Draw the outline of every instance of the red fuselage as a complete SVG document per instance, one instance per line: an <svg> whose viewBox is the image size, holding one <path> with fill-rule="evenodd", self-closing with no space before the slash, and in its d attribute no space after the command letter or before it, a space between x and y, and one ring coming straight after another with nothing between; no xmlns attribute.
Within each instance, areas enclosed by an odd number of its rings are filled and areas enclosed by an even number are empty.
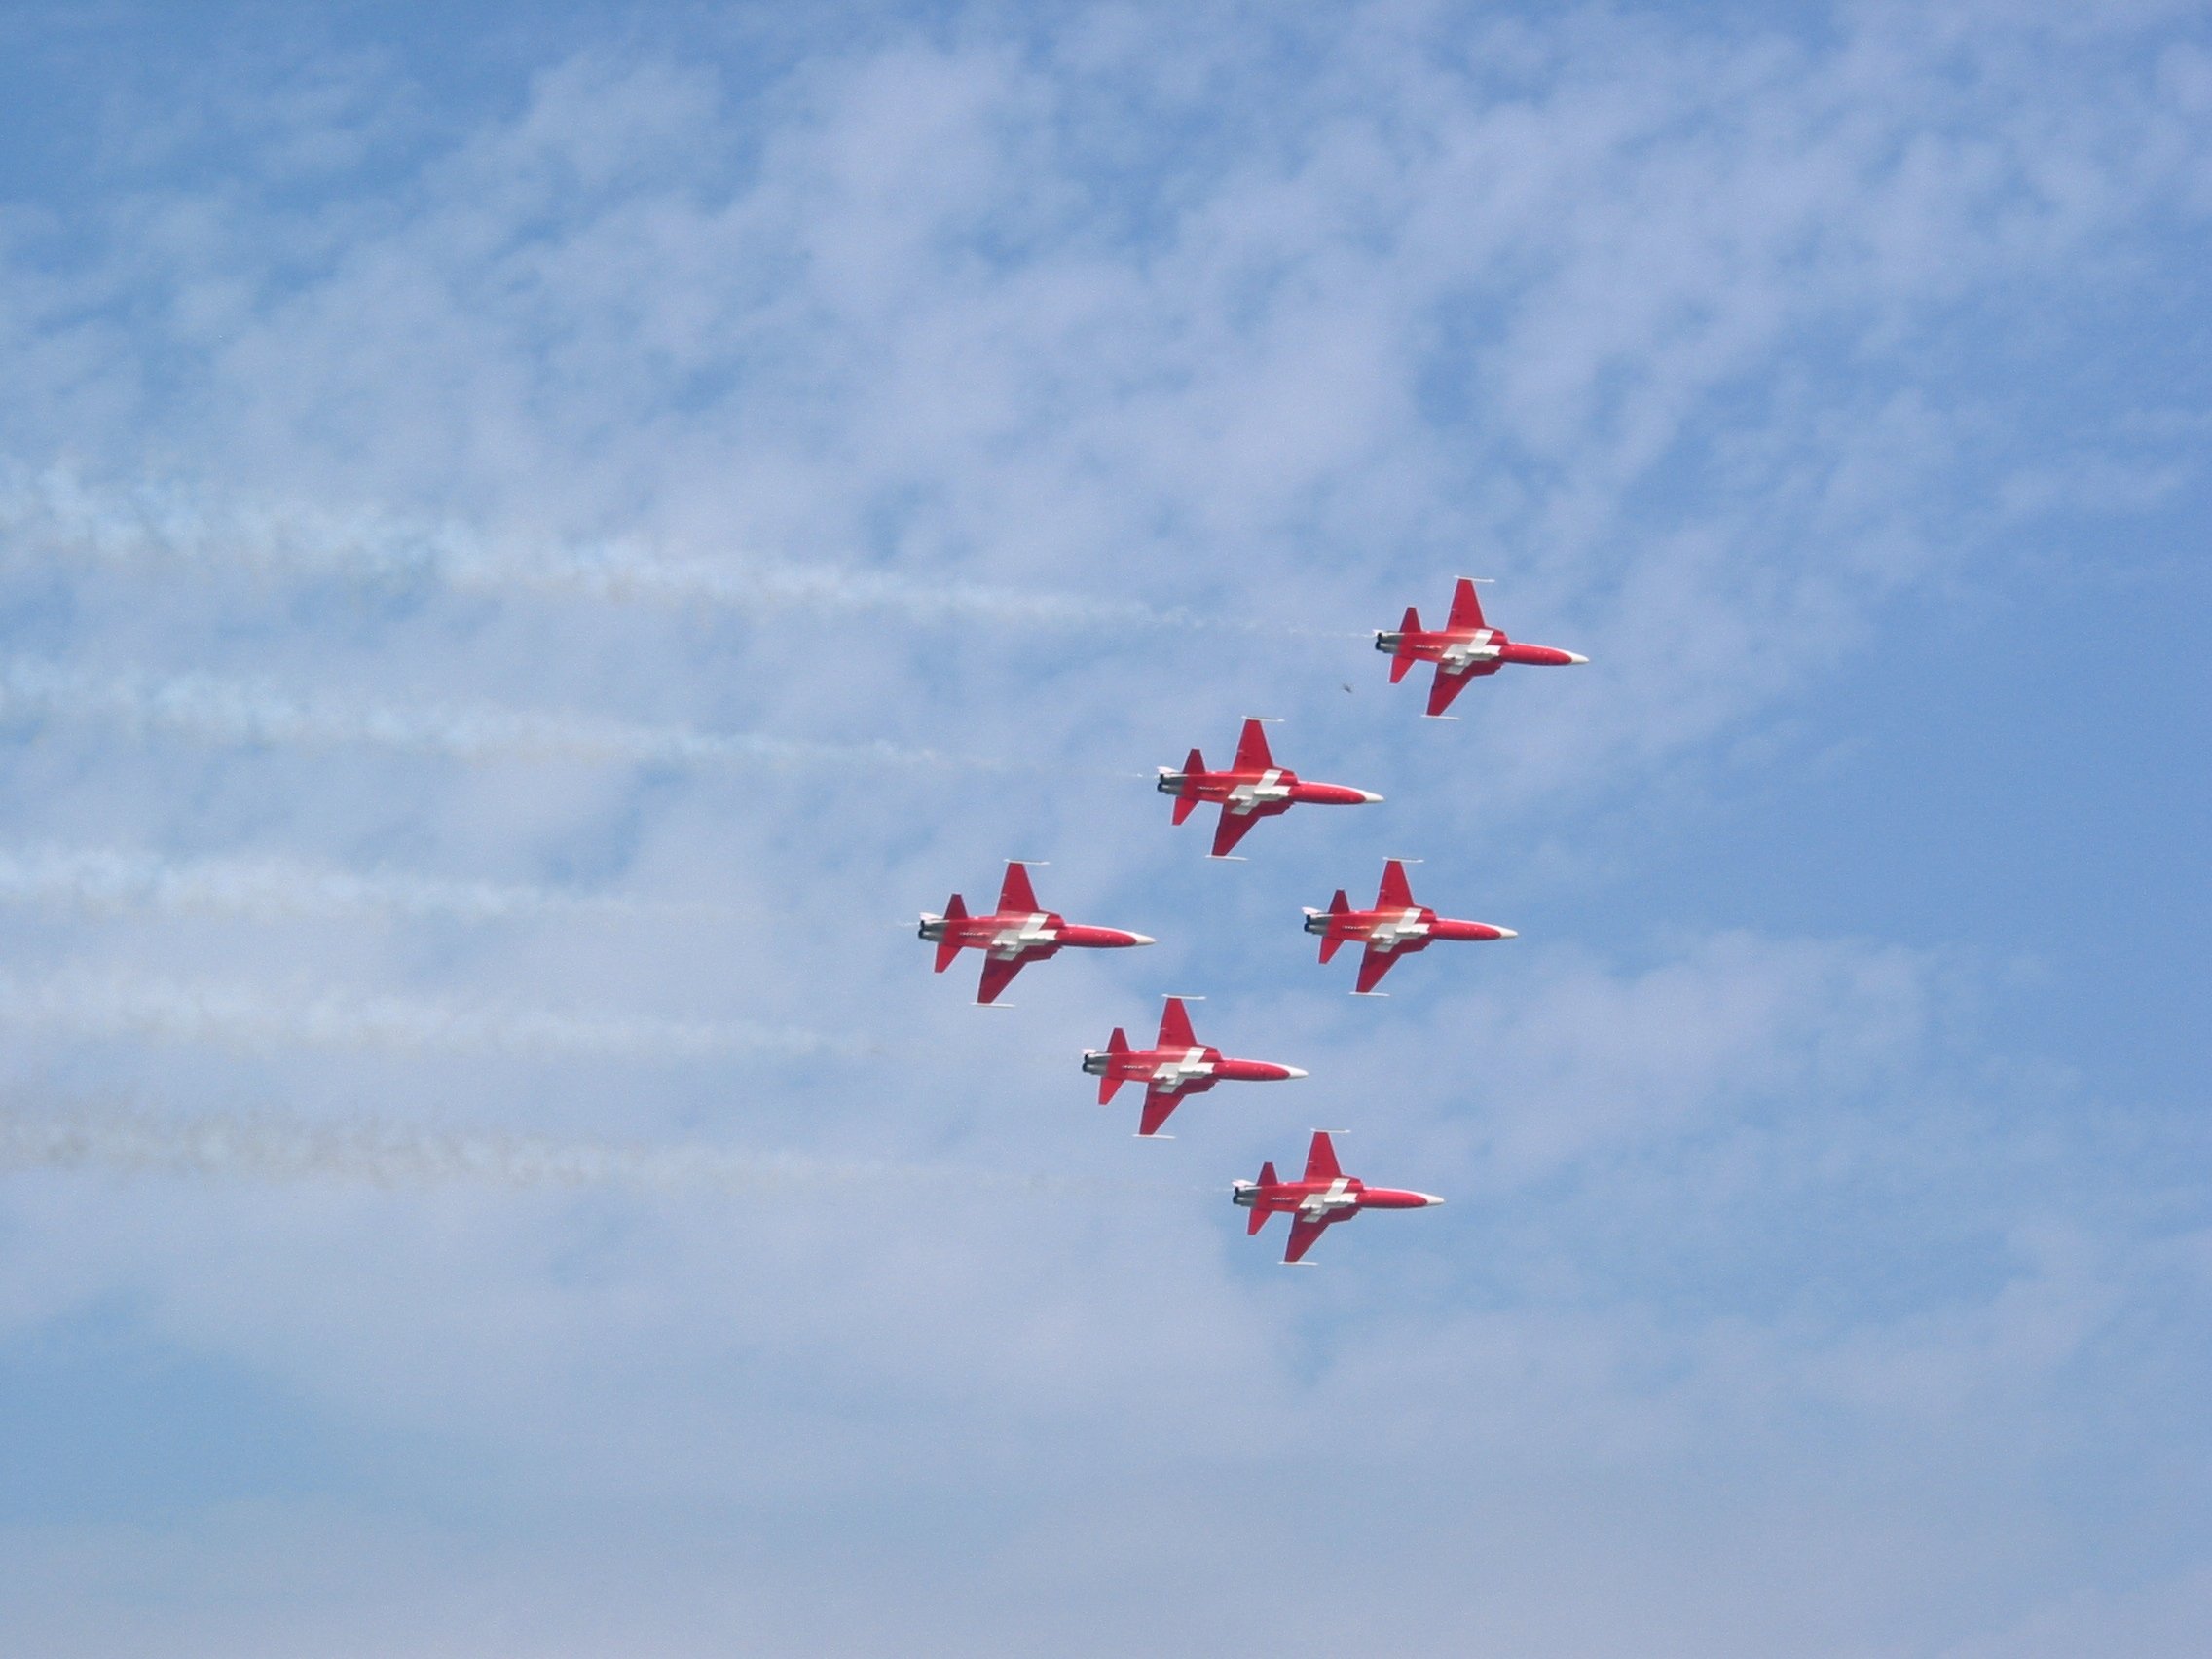
<svg viewBox="0 0 2212 1659"><path fill-rule="evenodd" d="M1416 662L1435 664L1438 671L1431 685L1426 714L1441 718L1458 694L1473 679L1494 674L1504 665L1566 666L1585 663L1589 659L1577 653L1548 646L1517 643L1487 623L1473 580L1463 577L1456 583L1447 625L1436 630L1422 627L1417 609L1409 608L1399 629L1377 631L1375 647L1392 658L1389 680L1396 684Z"/></svg>
<svg viewBox="0 0 2212 1659"><path fill-rule="evenodd" d="M1517 938L1515 930L1482 922L1442 917L1413 900L1403 861L1386 861L1375 908L1351 909L1343 889L1336 892L1327 910L1306 909L1304 931L1320 937L1319 960L1326 965L1346 941L1364 945L1354 994L1369 994L1398 959L1423 950L1434 941L1483 941Z"/></svg>
<svg viewBox="0 0 2212 1659"><path fill-rule="evenodd" d="M1222 1081L1264 1082L1302 1078L1309 1074L1299 1068L1273 1062L1225 1057L1219 1049L1197 1042L1182 998L1168 998L1155 1048L1129 1048L1123 1028L1115 1028L1106 1049L1085 1051L1083 1071L1100 1078L1099 1104L1108 1104L1123 1086L1136 1082L1146 1088L1138 1135L1154 1136L1184 1098L1206 1091Z"/></svg>
<svg viewBox="0 0 2212 1659"><path fill-rule="evenodd" d="M1124 930L1073 924L1036 904L1024 866L1010 862L997 909L988 915L970 915L960 895L950 898L945 914L923 913L918 937L937 945L935 972L943 973L963 949L977 949L985 955L977 1001L990 1005L1018 971L1029 962L1051 958L1064 948L1122 948L1154 944L1151 937Z"/></svg>
<svg viewBox="0 0 2212 1659"><path fill-rule="evenodd" d="M1328 1227L1367 1209L1419 1209L1444 1203L1442 1197L1407 1190L1369 1187L1341 1171L1328 1132L1315 1132L1302 1180L1280 1180L1272 1161L1264 1164L1258 1180L1235 1182L1231 1191L1234 1203L1251 1212L1247 1233L1256 1235L1274 1213L1291 1216L1291 1232L1283 1261L1297 1264Z"/></svg>
<svg viewBox="0 0 2212 1659"><path fill-rule="evenodd" d="M1355 805L1381 802L1382 795L1346 786L1303 781L1293 770L1275 765L1260 719L1245 720L1234 764L1222 771L1206 768L1200 752L1193 748L1183 769L1160 768L1156 788L1175 798L1172 822L1180 826L1199 804L1216 804L1222 808L1210 856L1225 859L1258 820L1282 814L1295 805Z"/></svg>

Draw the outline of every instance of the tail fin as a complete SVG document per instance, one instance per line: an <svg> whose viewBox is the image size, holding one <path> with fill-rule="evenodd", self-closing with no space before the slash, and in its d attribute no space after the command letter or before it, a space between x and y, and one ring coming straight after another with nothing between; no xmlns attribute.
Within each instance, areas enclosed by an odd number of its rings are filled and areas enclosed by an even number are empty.
<svg viewBox="0 0 2212 1659"><path fill-rule="evenodd" d="M1099 1105L1109 1104L1122 1085L1130 1080L1110 1061L1109 1067L1100 1080L1098 1097ZM1111 1034L1106 1052L1116 1060L1130 1051L1124 1028L1116 1027Z"/></svg>
<svg viewBox="0 0 2212 1659"><path fill-rule="evenodd" d="M942 974L957 958L962 947L956 939L948 937L939 942L935 962L935 972ZM947 923L966 919L968 915L963 897L956 892L949 899L943 915Z"/></svg>
<svg viewBox="0 0 2212 1659"><path fill-rule="evenodd" d="M1324 964L1329 962L1346 940L1346 937L1333 929L1322 937L1319 953L1319 961ZM1337 889L1328 907L1328 913L1332 919L1347 913L1350 908L1345 889Z"/></svg>
<svg viewBox="0 0 2212 1659"><path fill-rule="evenodd" d="M1316 1130L1313 1135L1304 1178L1306 1182L1324 1182L1337 1180L1342 1174L1328 1130Z"/></svg>
<svg viewBox="0 0 2212 1659"><path fill-rule="evenodd" d="M1391 683L1400 682L1416 660L1409 642L1412 636L1422 631L1417 608L1409 607L1402 621L1398 647L1392 658L1389 676Z"/></svg>
<svg viewBox="0 0 2212 1659"><path fill-rule="evenodd" d="M1272 1212L1255 1203L1252 1208L1248 1221L1248 1236L1256 1235L1261 1231ZM1275 1167L1271 1161L1263 1163L1256 1184L1264 1190L1280 1184Z"/></svg>
<svg viewBox="0 0 2212 1659"><path fill-rule="evenodd" d="M1487 627L1474 581L1461 576L1456 583L1450 612L1449 626L1454 629L1481 629Z"/></svg>
<svg viewBox="0 0 2212 1659"><path fill-rule="evenodd" d="M1185 1003L1182 998L1171 996L1165 1000L1158 1037L1158 1044L1163 1048L1190 1048L1198 1046Z"/></svg>
<svg viewBox="0 0 2212 1659"><path fill-rule="evenodd" d="M1264 723L1258 719L1247 719L1244 722L1235 754L1234 765L1236 771L1267 771L1274 768L1274 763L1264 730Z"/></svg>
<svg viewBox="0 0 2212 1659"><path fill-rule="evenodd" d="M1195 789L1187 788L1186 792L1176 796L1173 803L1171 822L1178 827L1186 821L1198 802ZM1200 750L1195 746L1187 757L1184 769L1187 778L1204 772L1205 766Z"/></svg>

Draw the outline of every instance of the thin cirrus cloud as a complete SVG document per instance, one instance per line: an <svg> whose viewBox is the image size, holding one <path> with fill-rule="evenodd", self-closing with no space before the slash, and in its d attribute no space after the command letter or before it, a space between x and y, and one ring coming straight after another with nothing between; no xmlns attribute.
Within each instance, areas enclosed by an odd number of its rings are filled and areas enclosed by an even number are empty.
<svg viewBox="0 0 2212 1659"><path fill-rule="evenodd" d="M334 989L310 997L290 996L255 985L185 982L69 971L58 974L0 976L0 1025L92 1040L111 1039L213 1044L252 1051L283 1046L530 1056L696 1060L748 1052L801 1056L864 1052L867 1044L797 1028L725 1020L684 1020L659 1016L581 1014L439 1003L393 995Z"/></svg>
<svg viewBox="0 0 2212 1659"><path fill-rule="evenodd" d="M387 869L357 871L283 859L176 857L94 847L48 846L0 849L0 903L79 911L92 915L223 916L258 921L430 920L492 923L569 918L607 922L671 922L728 919L726 910L704 903L642 898L621 894L498 883L443 880Z"/></svg>

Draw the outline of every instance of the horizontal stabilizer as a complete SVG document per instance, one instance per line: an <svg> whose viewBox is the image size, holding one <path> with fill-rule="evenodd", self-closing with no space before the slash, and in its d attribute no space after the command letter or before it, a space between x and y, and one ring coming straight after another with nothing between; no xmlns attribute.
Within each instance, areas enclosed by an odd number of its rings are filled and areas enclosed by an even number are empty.
<svg viewBox="0 0 2212 1659"><path fill-rule="evenodd" d="M1130 1052L1124 1029L1116 1026L1111 1034L1106 1051L1109 1057L1108 1067L1099 1079L1098 1103L1103 1106L1110 1103L1121 1087L1129 1079L1115 1062Z"/></svg>
<svg viewBox="0 0 2212 1659"><path fill-rule="evenodd" d="M1185 762L1183 791L1174 797L1171 816L1172 825L1179 826L1185 822L1198 803L1197 780L1206 770L1200 750L1195 747L1189 754Z"/></svg>

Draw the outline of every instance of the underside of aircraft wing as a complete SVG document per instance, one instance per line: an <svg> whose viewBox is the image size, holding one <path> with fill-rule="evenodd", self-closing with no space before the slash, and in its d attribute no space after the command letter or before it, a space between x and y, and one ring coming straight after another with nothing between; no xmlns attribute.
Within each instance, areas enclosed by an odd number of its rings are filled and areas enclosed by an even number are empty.
<svg viewBox="0 0 2212 1659"><path fill-rule="evenodd" d="M1487 627L1475 580L1461 576L1456 582L1449 615L1448 626L1453 629L1481 629Z"/></svg>
<svg viewBox="0 0 2212 1659"><path fill-rule="evenodd" d="M1217 858L1228 856L1259 820L1256 814L1235 814L1225 804L1216 830L1210 855Z"/></svg>
<svg viewBox="0 0 2212 1659"><path fill-rule="evenodd" d="M1329 1222L1300 1218L1293 1221L1283 1261L1287 1264L1295 1264L1303 1258L1325 1230Z"/></svg>
<svg viewBox="0 0 2212 1659"><path fill-rule="evenodd" d="M1148 1092L1142 1110L1139 1132L1142 1137L1156 1134L1182 1101L1182 1094Z"/></svg>
<svg viewBox="0 0 2212 1659"><path fill-rule="evenodd" d="M1042 908L1037 902L1025 867L1020 862L1009 862L1003 882L998 903L999 913L1003 915L1022 915L1038 913Z"/></svg>
<svg viewBox="0 0 2212 1659"><path fill-rule="evenodd" d="M1263 721L1256 719L1247 719L1243 724L1234 765L1236 771L1264 772L1273 768L1274 762L1265 734Z"/></svg>
<svg viewBox="0 0 2212 1659"><path fill-rule="evenodd" d="M1354 991L1361 994L1371 993L1397 960L1397 952L1381 950L1371 944L1365 948L1358 971Z"/></svg>
<svg viewBox="0 0 2212 1659"><path fill-rule="evenodd" d="M1430 691L1426 712L1428 716L1435 717L1444 715L1459 693L1472 679L1494 673L1497 667L1495 662L1474 664L1456 675L1439 665Z"/></svg>
<svg viewBox="0 0 2212 1659"><path fill-rule="evenodd" d="M977 1001L983 1004L993 1003L1025 964L1027 958L1019 956L1007 959L986 953L982 966Z"/></svg>

